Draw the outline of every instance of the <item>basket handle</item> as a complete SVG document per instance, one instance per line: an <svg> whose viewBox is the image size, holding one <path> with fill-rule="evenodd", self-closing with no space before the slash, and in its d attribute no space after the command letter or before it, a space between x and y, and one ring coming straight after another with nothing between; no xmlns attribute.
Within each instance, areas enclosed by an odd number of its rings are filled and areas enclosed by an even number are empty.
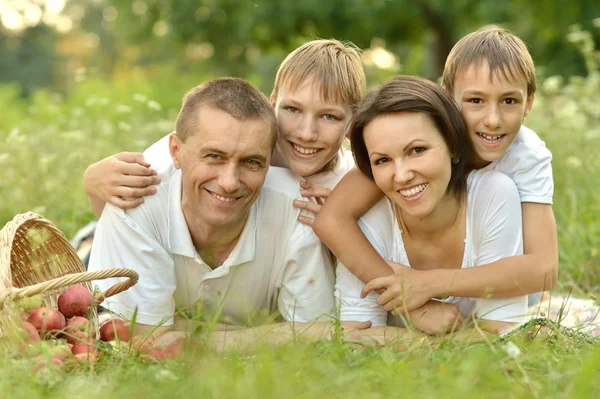
<svg viewBox="0 0 600 399"><path fill-rule="evenodd" d="M0 310L3 306L5 301L9 296L13 299L19 299L32 296L56 289L75 284L97 280L119 277L128 277L128 280L116 284L105 291L95 296L95 304L98 305L107 298L123 292L133 286L138 282L139 276L135 270L123 268L114 268L97 271L69 274L43 282L22 288L11 287L0 293Z"/></svg>

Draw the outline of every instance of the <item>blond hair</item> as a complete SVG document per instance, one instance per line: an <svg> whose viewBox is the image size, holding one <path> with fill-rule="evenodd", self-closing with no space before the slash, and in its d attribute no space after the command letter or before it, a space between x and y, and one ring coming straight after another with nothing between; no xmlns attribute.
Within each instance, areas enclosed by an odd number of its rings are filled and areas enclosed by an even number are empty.
<svg viewBox="0 0 600 399"><path fill-rule="evenodd" d="M536 80L534 63L525 43L517 36L505 29L494 26L487 26L465 36L456 43L447 58L442 78L442 84L447 91L452 93L457 75L472 66L479 66L486 61L489 65L491 77L502 77L508 80L515 79L518 75L527 81L527 96L534 94L536 90Z"/></svg>
<svg viewBox="0 0 600 399"><path fill-rule="evenodd" d="M343 43L337 40L313 40L300 46L287 56L278 69L271 98L276 99L280 88L284 87L289 90L295 90L308 79L314 79L312 83L320 85L321 98L324 102L343 103L355 106L361 102L366 92L366 78L358 47L350 43Z"/></svg>

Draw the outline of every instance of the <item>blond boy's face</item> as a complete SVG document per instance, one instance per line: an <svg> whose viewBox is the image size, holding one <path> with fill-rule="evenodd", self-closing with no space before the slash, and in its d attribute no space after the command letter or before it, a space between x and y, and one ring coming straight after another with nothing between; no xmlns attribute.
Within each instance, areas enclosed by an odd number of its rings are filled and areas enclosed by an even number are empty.
<svg viewBox="0 0 600 399"><path fill-rule="evenodd" d="M270 98L277 117L279 131L277 143L277 149L285 161L286 166L295 173L303 177L307 177L319 172L326 170L329 164L336 156L342 144L351 114L350 104L343 104L324 102L321 97L320 86L311 80L307 80L299 85L297 89L291 90L285 87L279 88L277 98Z"/></svg>
<svg viewBox="0 0 600 399"><path fill-rule="evenodd" d="M501 158L515 139L524 120L531 109L534 96L527 93L527 83L524 77L518 76L508 79L501 74L491 73L490 68L487 62L483 62L479 65L473 65L466 70L458 74L454 83L453 97L458 103L469 130L469 135L479 159L480 167ZM505 74L510 77L509 73Z"/></svg>

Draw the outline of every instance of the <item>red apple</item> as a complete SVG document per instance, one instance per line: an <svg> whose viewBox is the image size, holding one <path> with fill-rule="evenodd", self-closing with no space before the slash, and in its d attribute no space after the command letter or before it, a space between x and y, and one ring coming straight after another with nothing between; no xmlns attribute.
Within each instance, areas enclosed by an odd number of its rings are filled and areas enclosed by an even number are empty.
<svg viewBox="0 0 600 399"><path fill-rule="evenodd" d="M165 355L166 353L167 358L174 358L179 356L182 352L182 344L179 342L173 342L165 348L164 349Z"/></svg>
<svg viewBox="0 0 600 399"><path fill-rule="evenodd" d="M68 319L74 316L87 316L89 310L92 305L92 294L88 289L81 285L73 285L66 289L59 297L57 302L59 311Z"/></svg>
<svg viewBox="0 0 600 399"><path fill-rule="evenodd" d="M20 317L22 321L27 321L30 315L30 313L26 312L22 312L24 313L21 313Z"/></svg>
<svg viewBox="0 0 600 399"><path fill-rule="evenodd" d="M28 334L30 338L34 341L38 341L40 340L40 336L36 328L30 323L26 321L21 321L22 326Z"/></svg>
<svg viewBox="0 0 600 399"><path fill-rule="evenodd" d="M53 332L49 335L56 336L65 328L66 322L64 316L59 312L49 308L42 307L34 310L29 317L28 322L32 324L40 334L41 337L45 337L48 333Z"/></svg>
<svg viewBox="0 0 600 399"><path fill-rule="evenodd" d="M155 348L149 352L148 353L141 356L143 359L149 362L152 362L165 360L168 358L166 353L165 352L162 348Z"/></svg>
<svg viewBox="0 0 600 399"><path fill-rule="evenodd" d="M90 338L85 342L77 342L73 345L72 349L72 353L75 355L83 353L92 353L97 354L98 350L94 345L96 341L95 339Z"/></svg>
<svg viewBox="0 0 600 399"><path fill-rule="evenodd" d="M97 362L97 358L96 354L92 353L78 353L80 354L76 354L75 357L79 362L84 362L95 363Z"/></svg>
<svg viewBox="0 0 600 399"><path fill-rule="evenodd" d="M95 338L95 332L88 320L84 317L79 316L75 316L67 321L64 335L68 343L73 344L79 341L85 340L88 338Z"/></svg>
<svg viewBox="0 0 600 399"><path fill-rule="evenodd" d="M123 320L115 319L110 319L103 324L100 328L100 339L106 342L111 341L116 339L122 341L129 341L130 337L130 329Z"/></svg>

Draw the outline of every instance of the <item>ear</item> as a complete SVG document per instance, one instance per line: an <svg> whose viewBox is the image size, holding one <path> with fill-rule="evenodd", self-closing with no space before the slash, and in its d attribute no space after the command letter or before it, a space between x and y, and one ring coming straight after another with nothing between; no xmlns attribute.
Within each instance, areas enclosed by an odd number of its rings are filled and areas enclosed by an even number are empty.
<svg viewBox="0 0 600 399"><path fill-rule="evenodd" d="M180 162L180 158L181 154L180 153L182 144L180 138L173 131L169 137L169 149L172 160L176 169L180 169L181 167Z"/></svg>
<svg viewBox="0 0 600 399"><path fill-rule="evenodd" d="M533 93L527 98L526 105L526 106L524 114L524 118L528 116L529 112L530 112L534 101L535 93Z"/></svg>
<svg viewBox="0 0 600 399"><path fill-rule="evenodd" d="M274 92L270 95L269 101L273 109L274 110L275 110L277 101L277 97Z"/></svg>

